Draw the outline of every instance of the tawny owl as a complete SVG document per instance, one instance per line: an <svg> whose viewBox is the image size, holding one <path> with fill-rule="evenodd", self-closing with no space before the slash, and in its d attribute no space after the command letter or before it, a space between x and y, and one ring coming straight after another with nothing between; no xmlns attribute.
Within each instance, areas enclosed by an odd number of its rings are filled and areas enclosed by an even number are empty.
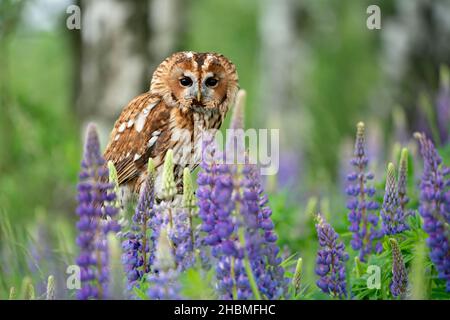
<svg viewBox="0 0 450 320"><path fill-rule="evenodd" d="M180 52L174 54L166 59L158 66L153 75L149 91L134 98L124 109L115 124L110 136L110 140L105 151L105 158L112 161L117 169L119 184L128 186L133 193L138 193L145 178L148 159L152 158L155 163L156 171L155 187L158 193L161 186L162 166L167 150L172 148L174 155L174 174L177 185L181 184L183 168L188 167L192 170L198 165L201 159L201 135L204 130L217 129L219 128L238 90L238 76L234 64L222 55L213 53Z"/></svg>

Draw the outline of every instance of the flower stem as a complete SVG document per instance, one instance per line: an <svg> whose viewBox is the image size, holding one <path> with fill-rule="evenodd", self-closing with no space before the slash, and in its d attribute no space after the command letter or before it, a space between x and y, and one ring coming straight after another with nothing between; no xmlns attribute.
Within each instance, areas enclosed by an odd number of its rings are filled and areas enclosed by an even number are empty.
<svg viewBox="0 0 450 320"><path fill-rule="evenodd" d="M230 269L231 277L233 280L233 286L232 290L233 300L236 300L237 298L237 291L235 275L234 264L235 266L235 258L233 257L231 258Z"/></svg>
<svg viewBox="0 0 450 320"><path fill-rule="evenodd" d="M245 253L244 261L244 265L249 281L253 294L256 300L262 300L261 295L258 288L255 277L254 277L248 257L246 250L244 231L241 227L239 230L239 240L244 249L244 255Z"/></svg>

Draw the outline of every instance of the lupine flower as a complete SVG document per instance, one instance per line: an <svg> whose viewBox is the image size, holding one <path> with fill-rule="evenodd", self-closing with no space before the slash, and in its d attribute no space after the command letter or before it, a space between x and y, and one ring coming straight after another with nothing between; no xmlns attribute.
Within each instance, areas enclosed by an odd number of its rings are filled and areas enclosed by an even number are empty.
<svg viewBox="0 0 450 320"><path fill-rule="evenodd" d="M347 294L346 287L346 278L345 261L347 261L349 257L345 250L344 242L338 241L339 236L331 226L329 225L320 214L317 217L317 222L316 227L320 248L317 253L315 273L321 278L316 283L317 285L323 292L339 298L345 298Z"/></svg>
<svg viewBox="0 0 450 320"><path fill-rule="evenodd" d="M283 268L279 266L281 260L278 256L279 248L275 243L277 239L273 229L274 225L271 219L271 211L267 204L267 198L264 194L260 182L259 172L256 166L246 164L240 166L232 163L222 164L223 154L218 152L212 136L205 136L203 140L203 156L197 182L199 186L197 194L199 209L199 216L202 220L201 231L205 233L203 243L211 248L211 253L217 260L216 275L218 283L217 287L222 299L240 299L259 298L263 295L271 300L281 297L285 292L286 288L286 281ZM243 107L235 109L232 119L231 128L237 130L242 130L243 122ZM233 154L233 148L240 150L245 146L227 142L227 154ZM239 93L238 98L244 96Z"/></svg>
<svg viewBox="0 0 450 320"><path fill-rule="evenodd" d="M107 297L108 271L108 262L107 241L106 237L109 232L115 232L119 231L119 226L113 218L117 211L116 207L109 205L117 198L112 190L113 186L105 182L108 178L108 170L105 165L105 161L100 152L100 147L96 127L91 124L88 127L81 173L79 174L80 181L78 185L78 206L76 211L79 218L77 225L79 233L76 241L80 249L80 253L76 261L81 270L81 280L82 284L81 288L77 293L78 299L102 298Z"/></svg>
<svg viewBox="0 0 450 320"><path fill-rule="evenodd" d="M390 289L393 296L396 297L404 298L406 294L408 284L408 280L407 273L402 255L398 244L396 240L390 237L389 241L391 246L392 254L392 280L390 285Z"/></svg>
<svg viewBox="0 0 450 320"><path fill-rule="evenodd" d="M378 253L382 251L381 241L377 241L382 237L382 233L378 228L378 216L374 213L380 207L376 202L370 199L375 195L375 188L368 186L368 182L374 179L373 174L366 172L368 164L368 160L365 150L365 128L364 123L359 122L357 126L357 131L354 152L354 156L350 164L356 169L346 177L349 183L345 191L349 197L347 207L350 211L348 216L350 224L349 230L353 232L351 244L353 249L360 251L359 257L361 261L365 261L366 255L376 252Z"/></svg>
<svg viewBox="0 0 450 320"><path fill-rule="evenodd" d="M165 160L163 165L162 186L159 196L161 200L159 204L155 205L153 214L149 222L149 227L151 230L150 239L151 243L156 244L159 238L160 230L163 228L173 229L173 208L172 208L174 197L176 193L176 188L173 171L174 170L173 157L173 152L170 148L166 153ZM150 263L153 263L155 258L155 250L150 250Z"/></svg>
<svg viewBox="0 0 450 320"><path fill-rule="evenodd" d="M177 192L176 187L174 176L173 150L169 149L166 153L163 170L162 179L162 199L168 201L173 199Z"/></svg>
<svg viewBox="0 0 450 320"><path fill-rule="evenodd" d="M204 155L201 165L202 170L199 172L197 181L199 186L197 192L199 211L199 217L202 219L201 230L206 233L204 240L205 245L212 247L212 255L218 260L216 270L216 275L218 282L218 290L222 299L245 299L250 297L252 293L243 262L244 257L244 253L241 247L237 233L237 218L232 214L236 204L238 193L233 192L232 170L234 171L236 167L222 164L218 161L221 156L217 151L212 137L204 137L203 144L203 151ZM237 282L239 279L239 287Z"/></svg>
<svg viewBox="0 0 450 320"><path fill-rule="evenodd" d="M11 287L9 293L9 298L7 299L11 300L15 300L17 297L17 292L15 287L13 287L15 286Z"/></svg>
<svg viewBox="0 0 450 320"><path fill-rule="evenodd" d="M47 284L46 295L46 300L54 300L55 298L55 281L54 276L50 275L48 278Z"/></svg>
<svg viewBox="0 0 450 320"><path fill-rule="evenodd" d="M189 224L190 218L188 210L181 209L183 210L175 210L173 218L173 228L169 228L168 232L170 240L173 246L173 253L178 269L182 271L190 267L195 264L194 249L194 244L193 233Z"/></svg>
<svg viewBox="0 0 450 320"><path fill-rule="evenodd" d="M159 236L159 229L162 224L168 223L169 229L173 228L173 209L174 198L177 192L176 187L174 175L173 150L169 149L166 153L163 168L162 179L161 198L162 200L158 206L157 211L157 215L155 218L160 222L157 221L153 224L154 228L153 233L155 242Z"/></svg>
<svg viewBox="0 0 450 320"><path fill-rule="evenodd" d="M299 291L303 274L303 264L301 256L300 258L298 258L295 270L294 275L292 279L292 284L294 288L294 295L297 295Z"/></svg>
<svg viewBox="0 0 450 320"><path fill-rule="evenodd" d="M148 280L150 284L150 287L148 291L148 296L150 299L167 300L177 300L181 299L179 294L178 273L175 261L172 255L170 242L166 228L162 228L160 231L155 257L155 261L154 266L155 272L149 275Z"/></svg>
<svg viewBox="0 0 450 320"><path fill-rule="evenodd" d="M276 244L277 236L274 230L274 224L271 218L272 212L268 205L268 198L263 189L261 183L261 178L257 165L245 165L242 171L243 175L243 200L240 206L246 233L245 243L247 252L258 286L260 292L270 299L276 299L284 295L287 288L288 279L284 278L284 270L279 264L283 261L279 255L280 249Z"/></svg>
<svg viewBox="0 0 450 320"><path fill-rule="evenodd" d="M36 295L34 286L32 282L30 281L27 285L25 290L25 299L30 300L34 300L36 299Z"/></svg>
<svg viewBox="0 0 450 320"><path fill-rule="evenodd" d="M173 205L179 200L174 198L177 192L174 176L174 172L173 153L171 149L167 151L164 165L162 179L162 200L157 209L157 213L155 216L156 221L153 222L153 233L152 237L157 238L159 231L162 227L167 227L168 237L171 244L172 254L175 258L175 262L179 271L183 271L193 265L195 261L194 254L194 232L192 224L192 212L194 204L194 198L192 184L190 180L190 171L187 167L183 172L184 192L181 208Z"/></svg>
<svg viewBox="0 0 450 320"><path fill-rule="evenodd" d="M124 189L119 188L118 174L113 162L109 160L107 164L109 173L109 181L113 186L113 190L116 195L116 199L109 204L115 207L118 211L116 219L121 228L121 231L117 233L117 237L122 236L121 232L125 230L129 227L129 222L126 216L124 208L122 201L124 194ZM121 193L122 197L118 197Z"/></svg>
<svg viewBox="0 0 450 320"><path fill-rule="evenodd" d="M406 212L406 205L408 204L409 200L408 196L407 195L407 186L408 164L408 150L407 148L403 148L401 152L401 156L399 165L398 186L398 192L399 204L403 212Z"/></svg>
<svg viewBox="0 0 450 320"><path fill-rule="evenodd" d="M418 140L420 145L420 150L424 163L424 167L420 187L421 186L419 212L423 219L423 228L429 235L427 242L430 249L430 258L436 267L440 279L446 280L446 287L448 292L450 292L450 230L449 226L450 220L450 169L442 164L442 159L439 155L432 142L424 134L416 133L415 136Z"/></svg>
<svg viewBox="0 0 450 320"><path fill-rule="evenodd" d="M393 235L401 232L408 229L408 227L405 220L406 216L400 205L397 187L397 183L395 173L395 168L392 162L388 164L386 181L385 192L381 213L382 221L382 229L385 235Z"/></svg>
<svg viewBox="0 0 450 320"><path fill-rule="evenodd" d="M301 169L302 165L302 160L300 155L300 151L288 152L290 151L284 151L280 156L280 160L279 169L277 175L277 180L279 188L287 188L290 190L294 189L298 187L299 181L301 181L300 175L302 171Z"/></svg>
<svg viewBox="0 0 450 320"><path fill-rule="evenodd" d="M154 204L155 198L154 189L155 171L152 159L149 159L146 179L140 193L138 202L132 220L131 230L124 234L125 239L122 243L123 254L122 255L122 262L124 266L128 281L130 287L143 278L145 274L149 273L152 261L150 251L150 247L153 245L150 241L148 233L151 220L155 214L154 211Z"/></svg>
<svg viewBox="0 0 450 320"><path fill-rule="evenodd" d="M193 214L195 206L195 198L190 171L189 168L185 168L183 172L183 190L182 207L174 213L174 227L169 230L169 236L174 246L174 254L177 265L180 271L187 269L195 263L194 250L197 242L194 234L195 232L193 224Z"/></svg>

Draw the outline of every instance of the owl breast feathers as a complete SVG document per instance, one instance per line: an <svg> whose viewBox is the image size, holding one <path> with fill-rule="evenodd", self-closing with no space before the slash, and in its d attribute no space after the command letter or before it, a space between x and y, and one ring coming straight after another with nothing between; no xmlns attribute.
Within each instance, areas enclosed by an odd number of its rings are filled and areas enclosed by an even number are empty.
<svg viewBox="0 0 450 320"><path fill-rule="evenodd" d="M107 161L112 161L117 169L119 184L127 186L133 193L138 193L145 178L148 159L152 158L155 164L156 170L155 188L158 195L161 189L162 166L167 150L173 149L175 166L174 175L178 186L181 186L183 167L188 167L192 170L198 165L201 159L201 134L206 130L219 129L230 104L234 100L238 87L238 78L235 66L228 59L221 55L213 53L180 52L174 54L166 59L158 66L153 75L149 91L136 97L125 107L113 128L104 156Z"/></svg>

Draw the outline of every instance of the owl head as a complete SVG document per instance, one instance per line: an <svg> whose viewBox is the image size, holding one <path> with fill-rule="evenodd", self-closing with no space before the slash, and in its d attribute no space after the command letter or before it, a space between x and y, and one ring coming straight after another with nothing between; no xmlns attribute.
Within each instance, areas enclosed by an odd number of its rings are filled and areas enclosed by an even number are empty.
<svg viewBox="0 0 450 320"><path fill-rule="evenodd" d="M196 111L211 111L218 110L226 113L229 104L233 101L238 89L238 77L235 66L232 62L222 55L214 53L199 53L187 51L175 53L162 62L155 71L151 82L150 91L161 96L166 104L182 108L192 109Z"/></svg>

